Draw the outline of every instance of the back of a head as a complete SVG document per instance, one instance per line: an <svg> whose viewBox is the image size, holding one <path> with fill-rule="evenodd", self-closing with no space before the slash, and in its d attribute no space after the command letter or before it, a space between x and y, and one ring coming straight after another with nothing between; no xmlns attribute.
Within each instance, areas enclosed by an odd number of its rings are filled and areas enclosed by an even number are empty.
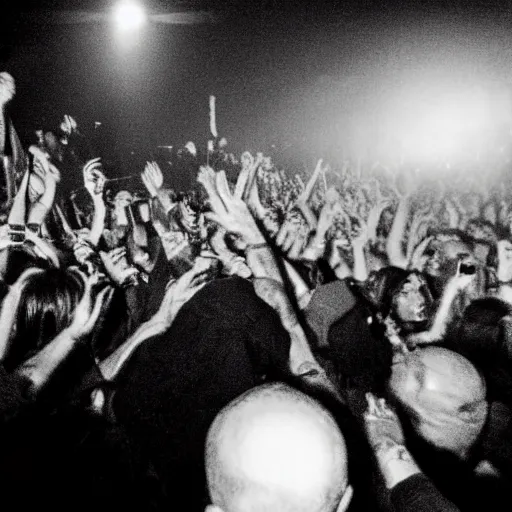
<svg viewBox="0 0 512 512"><path fill-rule="evenodd" d="M423 438L438 448L450 451L464 458L478 438L486 420L487 410L485 381L474 366L462 355L440 347L428 347L415 351L393 366L389 387L391 394L408 416L416 432Z"/></svg>
<svg viewBox="0 0 512 512"><path fill-rule="evenodd" d="M353 493L348 485L347 451L344 439L333 417L317 402L308 396L284 384L269 384L252 389L235 400L219 413L209 431L206 446L206 468L209 491L213 505L208 508L212 511L235 512L268 512L272 511L291 512L332 512L345 510Z"/></svg>
<svg viewBox="0 0 512 512"><path fill-rule="evenodd" d="M464 311L455 334L453 343L457 350L468 357L472 355L479 359L483 356L496 354L497 357L501 356L500 350L503 342L503 325L501 321L512 314L512 309L510 305L501 299L493 297L484 297L486 298L477 299L470 303ZM484 362L470 357L470 358L478 363Z"/></svg>
<svg viewBox="0 0 512 512"><path fill-rule="evenodd" d="M47 269L30 277L24 287L16 317L15 336L12 347L6 362L7 366L16 366L42 348L71 323L74 311L83 293L83 282L81 276L72 270L52 269Z"/></svg>

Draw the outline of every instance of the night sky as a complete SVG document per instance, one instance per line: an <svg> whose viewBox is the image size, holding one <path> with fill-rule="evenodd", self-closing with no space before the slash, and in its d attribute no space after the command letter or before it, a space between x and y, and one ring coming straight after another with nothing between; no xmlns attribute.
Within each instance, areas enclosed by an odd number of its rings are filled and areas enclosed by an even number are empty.
<svg viewBox="0 0 512 512"><path fill-rule="evenodd" d="M182 145L190 139L205 147L209 135L208 98L211 93L217 97L217 122L220 135L226 137L234 151L279 148L279 154L311 166L318 156L347 155L354 151L364 153L377 136L376 127L386 101L414 76L445 77L448 69L454 81L488 80L507 84L512 70L511 15L498 7L506 2L479 2L494 7L487 11L481 8L466 9L469 2L434 2L427 9L424 3L406 2L407 8L387 2L312 2L306 7L300 2L240 2L145 2L160 13L173 8L190 10L209 8L224 15L224 21L215 25L148 25L129 49L121 46L112 27L106 23L57 25L46 22L45 10L81 8L93 12L108 9L112 2L81 2L45 1L18 4L17 10L2 19L0 65L16 78L18 90L11 114L23 138L28 141L32 131L43 124L52 125L66 113L75 116L83 127L90 128L99 120L110 150L133 151L142 159L153 156L157 145Z"/></svg>

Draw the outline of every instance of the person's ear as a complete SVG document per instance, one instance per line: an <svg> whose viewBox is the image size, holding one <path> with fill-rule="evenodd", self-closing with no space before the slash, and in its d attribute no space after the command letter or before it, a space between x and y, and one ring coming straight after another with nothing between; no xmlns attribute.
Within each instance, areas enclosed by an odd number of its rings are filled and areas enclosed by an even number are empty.
<svg viewBox="0 0 512 512"><path fill-rule="evenodd" d="M223 512L223 510L219 507L215 505L208 505L205 510L205 512Z"/></svg>
<svg viewBox="0 0 512 512"><path fill-rule="evenodd" d="M345 512L348 508L352 499L353 495L353 488L349 485L346 489L342 497L341 501L336 510L336 512Z"/></svg>

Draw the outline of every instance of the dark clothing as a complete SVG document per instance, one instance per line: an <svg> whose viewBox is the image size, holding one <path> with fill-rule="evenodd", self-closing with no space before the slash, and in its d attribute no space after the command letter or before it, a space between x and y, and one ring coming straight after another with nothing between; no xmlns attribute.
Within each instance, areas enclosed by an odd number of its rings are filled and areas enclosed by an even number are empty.
<svg viewBox="0 0 512 512"><path fill-rule="evenodd" d="M30 413L3 426L0 447L2 454L0 469L0 477L2 481L2 497L5 503L14 504L20 510L85 511L139 510L143 511L162 510L158 505L159 488L155 480L151 478L148 463L121 429L89 414L77 407L65 407L53 412L31 409Z"/></svg>
<svg viewBox="0 0 512 512"><path fill-rule="evenodd" d="M28 404L33 403L28 394L29 382L25 378L13 373L9 374L1 364L0 366L0 422L3 423L13 418L25 409Z"/></svg>
<svg viewBox="0 0 512 512"><path fill-rule="evenodd" d="M147 341L135 352L122 375L114 401L114 409L116 416L151 459L171 501L169 510L203 510L208 500L205 490L204 457L204 444L208 429L218 412L232 400L253 387L287 372L290 342L277 314L255 294L252 284L238 277L210 282L182 307L171 328L166 334Z"/></svg>
<svg viewBox="0 0 512 512"><path fill-rule="evenodd" d="M404 424L407 442L409 448L414 458L425 474L442 495L449 500L463 512L479 512L484 510L509 512L511 503L509 487L510 473L503 472L502 478L492 478L479 476L474 473L474 468L479 461L488 460L497 466L491 445L496 449L498 443L503 443L504 449L510 442L510 437L503 437L503 432L492 431L492 417L494 413L491 407L490 416L479 443L475 448L470 461L461 461L453 454L439 450L422 440L409 429L409 425ZM502 467L497 468L501 470L504 465L502 460Z"/></svg>
<svg viewBox="0 0 512 512"><path fill-rule="evenodd" d="M379 335L376 317L372 312L363 302L359 301L357 305L342 318L333 324L329 330L329 346L330 356L336 368L342 389L352 390L380 392L391 373L392 355L391 345L383 336Z"/></svg>
<svg viewBox="0 0 512 512"><path fill-rule="evenodd" d="M418 474L412 476L401 482L392 489L391 494L391 502L393 506L394 512L459 512L458 508L443 497L429 479L422 474Z"/></svg>
<svg viewBox="0 0 512 512"><path fill-rule="evenodd" d="M476 456L481 460L488 460L496 467L507 481L512 481L512 407L499 402L494 402L490 404L488 418L479 442L476 448Z"/></svg>

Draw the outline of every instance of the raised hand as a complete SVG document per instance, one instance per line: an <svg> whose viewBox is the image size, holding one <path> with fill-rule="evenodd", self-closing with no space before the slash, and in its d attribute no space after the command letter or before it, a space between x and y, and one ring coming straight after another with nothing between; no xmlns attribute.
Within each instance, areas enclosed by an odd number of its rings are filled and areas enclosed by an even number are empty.
<svg viewBox="0 0 512 512"><path fill-rule="evenodd" d="M202 168L198 177L198 181L203 184L208 194L212 211L205 214L205 217L223 227L228 232L237 236L242 247L251 244L265 243L265 239L259 230L254 219L247 206L243 200L231 194L225 173L222 171L216 174L210 169Z"/></svg>
<svg viewBox="0 0 512 512"><path fill-rule="evenodd" d="M63 121L60 126L60 129L69 136L70 135L74 132L77 131L77 124L76 120L72 117L68 115L65 115Z"/></svg>
<svg viewBox="0 0 512 512"><path fill-rule="evenodd" d="M100 157L87 161L83 168L83 173L84 185L87 190L93 199L97 198L102 196L106 179L102 171L102 166Z"/></svg>
<svg viewBox="0 0 512 512"><path fill-rule="evenodd" d="M295 209L287 212L285 219L275 237L275 244L287 255L290 260L297 260L301 258L304 249L308 241L309 234L311 230L308 224L305 220L300 210Z"/></svg>
<svg viewBox="0 0 512 512"><path fill-rule="evenodd" d="M106 270L113 281L120 286L124 286L134 281L140 272L134 267L130 266L126 258L126 247L120 247L108 252L100 251L99 254Z"/></svg>
<svg viewBox="0 0 512 512"><path fill-rule="evenodd" d="M211 259L198 257L195 261L192 269L182 275L179 279L170 281L160 307L156 314L152 317L151 322L164 324L164 329L169 328L182 306L190 299L211 280L211 270L213 262Z"/></svg>
<svg viewBox="0 0 512 512"><path fill-rule="evenodd" d="M356 235L352 239L352 244L353 248L357 249L361 249L365 247L368 241L368 228L366 223L360 217L358 220L359 225L359 229Z"/></svg>
<svg viewBox="0 0 512 512"><path fill-rule="evenodd" d="M401 424L396 414L386 403L385 399L378 399L371 393L367 393L366 398L368 407L364 415L365 425L365 430L370 443L376 453L383 452L399 445L404 445L404 436Z"/></svg>
<svg viewBox="0 0 512 512"><path fill-rule="evenodd" d="M454 277L449 281L449 286L458 291L461 291L465 289L474 281L475 275L474 262L470 262L458 261L457 271ZM467 269L468 267L472 270L471 274L464 270L464 266L465 264Z"/></svg>
<svg viewBox="0 0 512 512"><path fill-rule="evenodd" d="M56 185L61 181L60 173L56 166L50 162L49 155L35 145L29 147L29 151L34 157L34 172L30 174L29 183L29 196L32 202L46 195L45 199L53 200L53 196L55 192ZM48 203L51 201L46 201L44 202ZM49 203L47 206L51 206Z"/></svg>
<svg viewBox="0 0 512 512"><path fill-rule="evenodd" d="M13 78L10 74L6 72L2 72L0 75L0 107L1 107L11 101L14 96L16 92L15 86L15 82Z"/></svg>
<svg viewBox="0 0 512 512"><path fill-rule="evenodd" d="M326 194L326 201L321 210L320 213L317 226L317 233L321 233L324 236L332 225L334 220L337 215L343 213L341 205L338 199L340 195L334 190L329 189Z"/></svg>
<svg viewBox="0 0 512 512"><path fill-rule="evenodd" d="M113 288L108 286L101 290L93 301L92 296L94 288L98 283L98 276L93 276L87 279L83 296L75 310L72 322L68 329L73 338L79 339L92 333L101 312L112 297L113 292Z"/></svg>
<svg viewBox="0 0 512 512"><path fill-rule="evenodd" d="M156 197L159 191L163 185L163 176L162 172L160 168L156 162L147 162L143 172L141 175L142 180L151 197Z"/></svg>
<svg viewBox="0 0 512 512"><path fill-rule="evenodd" d="M423 269L428 258L425 254L426 249L430 243L434 238L433 236L429 236L422 240L414 249L409 260L408 265L408 269L423 271Z"/></svg>
<svg viewBox="0 0 512 512"><path fill-rule="evenodd" d="M322 163L323 165L323 160L319 159L313 173L300 196L298 198L296 204L307 202L310 198L313 190L323 170Z"/></svg>
<svg viewBox="0 0 512 512"><path fill-rule="evenodd" d="M245 152L242 156L242 168L236 182L235 191L234 195L239 198L245 198L251 186L254 179L255 172L259 166L261 162L261 158L259 155L256 160L253 157L249 152Z"/></svg>

